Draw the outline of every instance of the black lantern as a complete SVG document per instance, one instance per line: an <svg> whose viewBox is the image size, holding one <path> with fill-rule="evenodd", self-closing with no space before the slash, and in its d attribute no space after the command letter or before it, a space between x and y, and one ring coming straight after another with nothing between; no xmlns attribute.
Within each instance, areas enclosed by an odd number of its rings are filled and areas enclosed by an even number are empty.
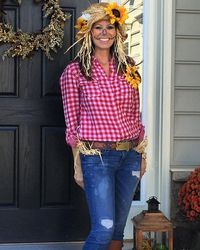
<svg viewBox="0 0 200 250"><path fill-rule="evenodd" d="M157 199L157 197L153 196L149 198L150 199L146 201L148 204L148 211L146 212L152 212L150 213L155 212L159 212L159 205L160 203Z"/></svg>

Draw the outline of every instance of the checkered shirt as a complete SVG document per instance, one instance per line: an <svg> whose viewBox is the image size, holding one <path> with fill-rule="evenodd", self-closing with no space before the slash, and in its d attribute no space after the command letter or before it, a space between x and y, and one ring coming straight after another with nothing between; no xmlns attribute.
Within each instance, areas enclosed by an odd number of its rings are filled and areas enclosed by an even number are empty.
<svg viewBox="0 0 200 250"><path fill-rule="evenodd" d="M107 76L97 59L93 56L92 63L92 81L87 81L81 73L78 62L73 62L66 67L60 78L60 83L66 127L66 142L73 147L76 147L78 140L101 141L113 141L113 142L139 138L142 140L144 136L144 127L141 122L140 117L140 111L139 107L140 103L138 89L133 89L126 81L123 76L118 75L115 67L114 60L110 60L109 71L109 76Z"/></svg>

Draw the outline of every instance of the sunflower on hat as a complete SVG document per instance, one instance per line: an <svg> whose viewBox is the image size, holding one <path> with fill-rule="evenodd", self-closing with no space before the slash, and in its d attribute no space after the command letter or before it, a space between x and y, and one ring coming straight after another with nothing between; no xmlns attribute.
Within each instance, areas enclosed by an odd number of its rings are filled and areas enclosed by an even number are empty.
<svg viewBox="0 0 200 250"><path fill-rule="evenodd" d="M113 25L116 22L120 24L121 25L123 25L125 21L128 17L126 10L127 9L123 6L124 5L120 6L115 2L108 4L108 6L104 9L106 13L106 14L110 16L110 21Z"/></svg>

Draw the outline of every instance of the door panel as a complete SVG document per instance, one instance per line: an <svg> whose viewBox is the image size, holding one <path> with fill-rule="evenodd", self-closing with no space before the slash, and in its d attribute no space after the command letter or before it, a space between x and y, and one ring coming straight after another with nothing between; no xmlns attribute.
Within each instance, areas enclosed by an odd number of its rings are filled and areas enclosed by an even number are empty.
<svg viewBox="0 0 200 250"><path fill-rule="evenodd" d="M64 51L73 43L75 38L74 29L75 21L83 9L89 5L88 1L63 1L59 2L65 12L71 15L65 26L65 35L63 48L58 50L58 54L53 54L54 60L50 61L39 51L30 59L8 58L4 60L0 59L0 242L31 242L54 241L68 241L84 239L89 229L89 218L84 193L73 181L73 161L70 147L65 144L65 126L59 84L59 78L67 63L74 57L75 49L64 55ZM23 1L20 7L13 1L6 1L5 9L7 22L30 33L39 31L43 26L47 25L47 20L42 17L41 4L35 4L33 0ZM1 55L7 46L3 45L0 49Z"/></svg>

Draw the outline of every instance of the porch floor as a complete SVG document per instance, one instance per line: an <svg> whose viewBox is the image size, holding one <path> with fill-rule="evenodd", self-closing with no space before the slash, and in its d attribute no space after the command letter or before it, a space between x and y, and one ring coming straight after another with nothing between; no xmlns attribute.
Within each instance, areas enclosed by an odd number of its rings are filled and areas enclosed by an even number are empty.
<svg viewBox="0 0 200 250"><path fill-rule="evenodd" d="M19 243L13 244L15 243L9 244L0 244L0 250L82 250L83 243L79 243L75 242L77 243ZM125 242L124 245L123 250L132 250L133 244L130 242Z"/></svg>

